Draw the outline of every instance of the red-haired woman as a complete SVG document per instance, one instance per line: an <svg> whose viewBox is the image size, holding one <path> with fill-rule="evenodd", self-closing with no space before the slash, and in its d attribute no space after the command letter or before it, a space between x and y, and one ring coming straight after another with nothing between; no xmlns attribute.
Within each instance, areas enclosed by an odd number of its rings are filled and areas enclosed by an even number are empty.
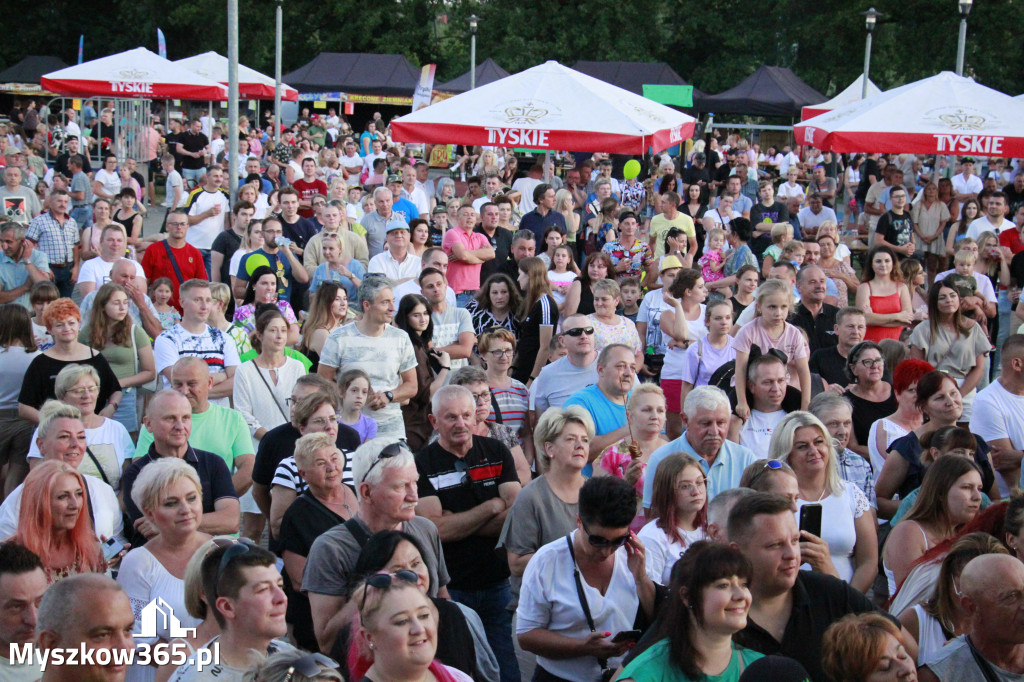
<svg viewBox="0 0 1024 682"><path fill-rule="evenodd" d="M25 480L17 533L13 539L40 556L49 584L71 575L90 572L104 572L107 567L91 523L85 495L87 490L82 475L69 465L58 461L47 461L32 470Z"/></svg>
<svg viewBox="0 0 1024 682"><path fill-rule="evenodd" d="M651 521L641 529L637 536L643 543L646 550L646 572L653 582L668 586L675 563L691 545L706 538L708 497L704 472L697 460L685 454L677 453L663 459L656 468L651 509Z"/></svg>
<svg viewBox="0 0 1024 682"><path fill-rule="evenodd" d="M39 423L39 410L46 400L55 398L55 380L60 371L69 364L89 365L95 368L100 378L95 412L101 416L112 419L124 396L117 376L101 353L78 340L80 330L81 316L79 309L69 298L60 298L48 304L43 313L42 319L54 341L54 345L35 357L28 367L18 399L19 416L35 424Z"/></svg>

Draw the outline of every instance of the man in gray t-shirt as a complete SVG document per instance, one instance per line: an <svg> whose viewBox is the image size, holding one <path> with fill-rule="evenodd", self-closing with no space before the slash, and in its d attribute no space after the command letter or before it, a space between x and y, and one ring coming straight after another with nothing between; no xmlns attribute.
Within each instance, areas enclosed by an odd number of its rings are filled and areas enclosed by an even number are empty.
<svg viewBox="0 0 1024 682"><path fill-rule="evenodd" d="M568 355L544 367L530 388L530 407L537 421L548 407L560 407L572 394L581 389L597 383L597 355L594 344L594 326L586 315L575 314L563 319L560 343L567 349Z"/></svg>
<svg viewBox="0 0 1024 682"><path fill-rule="evenodd" d="M451 358L451 372L468 365L468 359L473 351L477 338L475 334L471 315L468 310L448 305L446 298L449 288L444 273L436 269L426 268L418 277L422 294L431 305L431 316L433 324L433 347L438 350L448 352Z"/></svg>
<svg viewBox="0 0 1024 682"><path fill-rule="evenodd" d="M31 220L40 214L42 210L40 202L33 190L21 186L22 175L21 169L9 164L3 172L4 185L0 189L0 198L3 210L2 219L13 221L27 226Z"/></svg>
<svg viewBox="0 0 1024 682"><path fill-rule="evenodd" d="M428 595L447 598L448 573L437 528L430 520L414 515L418 497L417 488L419 476L412 453L392 438L375 438L365 443L353 454L352 471L360 501L357 514L350 521L336 526L317 538L310 549L303 575L302 590L308 594L314 627L321 651L330 651L339 630L344 624L340 614L351 593L358 586L361 576L354 575L354 569L363 545L374 533L387 530L397 530L407 533L416 539L421 547L429 581Z"/></svg>

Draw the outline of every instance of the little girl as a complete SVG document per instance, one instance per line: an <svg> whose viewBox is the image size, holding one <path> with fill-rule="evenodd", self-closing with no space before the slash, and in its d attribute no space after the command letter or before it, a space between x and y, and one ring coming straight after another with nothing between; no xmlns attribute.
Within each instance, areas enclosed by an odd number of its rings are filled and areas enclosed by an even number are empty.
<svg viewBox="0 0 1024 682"><path fill-rule="evenodd" d="M789 261L799 270L802 266L806 252L806 248L801 241L794 240L790 240L784 244L779 261Z"/></svg>
<svg viewBox="0 0 1024 682"><path fill-rule="evenodd" d="M577 274L569 267L573 264L571 251L567 245L560 245L555 248L552 255L547 275L551 285L552 295L561 311L565 302L567 293L572 282L577 278Z"/></svg>
<svg viewBox="0 0 1024 682"><path fill-rule="evenodd" d="M723 279L724 257L723 249L726 235L725 230L718 228L711 230L708 236L708 248L697 262L701 266L702 276L706 283Z"/></svg>
<svg viewBox="0 0 1024 682"><path fill-rule="evenodd" d="M53 346L54 342L42 320L43 312L48 304L60 297L59 289L51 281L45 280L33 285L30 294L30 302L34 315L31 320L33 335L40 351L46 350Z"/></svg>
<svg viewBox="0 0 1024 682"><path fill-rule="evenodd" d="M711 377L719 367L736 359L736 352L733 346L733 338L728 334L733 325L733 308L730 300L718 299L707 304L705 310L705 325L708 330L708 335L687 347L682 378L682 400L696 386L708 385Z"/></svg>
<svg viewBox="0 0 1024 682"><path fill-rule="evenodd" d="M792 306L793 292L785 281L772 279L759 286L755 299L756 318L741 327L732 342L736 351L735 382L737 398L736 415L745 422L750 415L747 397L747 368L752 347L756 345L764 355L774 348L786 354L788 361L789 384L800 389L800 410L807 410L811 396L811 380L808 362L809 352L808 342L800 329L786 321Z"/></svg>
<svg viewBox="0 0 1024 682"><path fill-rule="evenodd" d="M771 232L771 245L765 249L763 256L762 273L763 278L767 279L770 271L775 262L781 260L783 244L784 245L793 240L794 234L792 226L787 223L780 223L773 226Z"/></svg>
<svg viewBox="0 0 1024 682"><path fill-rule="evenodd" d="M181 316L179 312L169 304L173 293L171 280L166 277L161 277L153 281L149 289L149 295L158 314L158 317L164 330L168 330L174 327L177 323L181 321Z"/></svg>
<svg viewBox="0 0 1024 682"><path fill-rule="evenodd" d="M367 400L371 390L369 376L361 369L351 369L343 373L339 379L339 387L342 394L342 405L340 422L353 428L360 434L361 443L376 437L378 429L378 423L372 418L364 415L361 411Z"/></svg>

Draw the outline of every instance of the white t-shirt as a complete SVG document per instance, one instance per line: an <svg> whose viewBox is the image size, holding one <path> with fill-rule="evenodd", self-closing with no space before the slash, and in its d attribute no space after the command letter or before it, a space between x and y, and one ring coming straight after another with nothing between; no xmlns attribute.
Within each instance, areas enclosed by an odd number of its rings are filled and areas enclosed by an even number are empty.
<svg viewBox="0 0 1024 682"><path fill-rule="evenodd" d="M984 389L978 392L974 400L970 425L970 431L989 443L1001 439L1008 438L1015 449L1024 449L1024 396L1019 396L1011 393L1004 388L1000 380L996 380ZM1001 477L997 477L1001 492L1005 497L1009 492L1003 489L1004 483Z"/></svg>
<svg viewBox="0 0 1024 682"><path fill-rule="evenodd" d="M403 297L410 294L417 294L422 295L422 290L420 285L416 279L412 279L397 286L393 289L396 311ZM446 302L449 308L457 308L457 300L453 289L448 285L446 293Z"/></svg>
<svg viewBox="0 0 1024 682"><path fill-rule="evenodd" d="M591 631L582 611L574 577L574 564L566 538L561 537L539 549L527 565L521 586L517 611L517 635L536 629L545 629L563 636L581 640L589 636ZM636 583L627 566L627 555L624 547L616 550L611 578L604 594L583 580L583 591L597 631L614 633L632 629L639 606L639 599ZM596 680L601 677L596 657L591 656L563 659L553 659L538 655L537 661L544 669L558 677L569 680ZM608 667L615 669L621 662L622 656L608 660Z"/></svg>
<svg viewBox="0 0 1024 682"><path fill-rule="evenodd" d="M158 376L162 376L162 372L186 355L198 357L206 362L212 374L221 373L228 367L236 367L241 364L235 342L224 332L207 324L204 333L192 334L179 323L170 329L166 330L157 337L153 346L155 369ZM229 397L211 398L210 402L227 408L231 407ZM166 379L161 379L162 387L170 388Z"/></svg>
<svg viewBox="0 0 1024 682"><path fill-rule="evenodd" d="M93 429L85 429L86 441L89 448L100 462L111 486L117 486L126 460L131 460L134 455L135 447L127 430L122 424L112 419L105 418L100 426ZM103 479L92 458L86 454L82 459L78 469L80 473ZM36 442L38 435L38 427L33 432L27 458L43 458Z"/></svg>
<svg viewBox="0 0 1024 682"><path fill-rule="evenodd" d="M910 432L887 418L883 418L875 421L870 427L868 441L868 451L876 485L887 456L889 446L897 439ZM884 428L886 448L884 453L878 451L877 444L878 428Z"/></svg>
<svg viewBox="0 0 1024 682"><path fill-rule="evenodd" d="M230 203L226 193L221 190L211 192L201 188L190 193L187 203L189 216L198 216L218 204L221 208L221 213L217 215L212 215L200 222L189 226L186 238L186 242L200 250L210 250L214 240L224 230L226 217L230 214Z"/></svg>
<svg viewBox="0 0 1024 682"><path fill-rule="evenodd" d="M561 285L570 284L578 277L575 273L571 271L560 273L553 270L547 270L548 281L554 285ZM552 287L551 295L560 307L566 300L566 294L559 293Z"/></svg>
<svg viewBox="0 0 1024 682"><path fill-rule="evenodd" d="M542 180L529 177L525 177L517 179L513 184L513 190L520 192L521 196L519 207L522 216L536 208L536 204L533 198L533 193L536 187L542 183Z"/></svg>
<svg viewBox="0 0 1024 682"><path fill-rule="evenodd" d="M740 444L757 453L768 453L772 433L775 427L788 414L783 410L765 413L751 408L749 418L741 427L738 435Z"/></svg>
<svg viewBox="0 0 1024 682"><path fill-rule="evenodd" d="M410 253L407 254L404 260L400 262L393 257L389 251L385 250L369 259L367 273L381 273L394 280L418 277L422 269L421 258Z"/></svg>
<svg viewBox="0 0 1024 682"><path fill-rule="evenodd" d="M95 172L94 178L94 182L100 182L104 192L115 198L121 190L121 181L119 176L116 172L111 173L102 168Z"/></svg>
<svg viewBox="0 0 1024 682"><path fill-rule="evenodd" d="M472 318L468 310L454 306L447 305L444 313L432 312L431 316L433 323L433 340L435 348L442 348L457 343L460 335L467 332L474 333ZM451 372L468 365L468 358L457 359L451 358Z"/></svg>
<svg viewBox="0 0 1024 682"><path fill-rule="evenodd" d="M688 547L694 543L706 539L706 534L700 527L693 531L680 530L680 534L684 539L685 545L672 541L664 530L658 527L656 519L646 524L637 534L645 548L645 568L648 575L653 582L662 585L669 585L671 573L677 560L682 557Z"/></svg>
<svg viewBox="0 0 1024 682"><path fill-rule="evenodd" d="M665 354L661 377L662 379L679 380L683 378L685 359L688 348L675 347L668 349ZM688 340L692 343L707 336L708 331L704 323L706 308L705 304L700 304L700 314L696 320L687 320Z"/></svg>
<svg viewBox="0 0 1024 682"><path fill-rule="evenodd" d="M104 284L111 281L110 275L114 263L105 261L102 257L95 257L81 263L77 284L91 282L98 288ZM136 277L144 282L146 278L145 273L140 263L133 261L136 271Z"/></svg>
<svg viewBox="0 0 1024 682"><path fill-rule="evenodd" d="M707 385L711 377L718 368L736 358L736 352L732 345L732 337L727 335L725 347L719 349L715 348L706 337L691 345L687 348L684 359L682 380L694 386Z"/></svg>
<svg viewBox="0 0 1024 682"><path fill-rule="evenodd" d="M975 194L980 193L983 189L983 181L979 176L972 174L966 180L961 172L951 178L955 194Z"/></svg>
<svg viewBox="0 0 1024 682"><path fill-rule="evenodd" d="M997 236L1004 231L1010 229L1016 229L1015 224L1011 221L1003 218L1001 224L997 227L991 222L987 216L981 216L970 223L965 234L965 236L976 240L981 233L987 231L993 231Z"/></svg>
<svg viewBox="0 0 1024 682"><path fill-rule="evenodd" d="M841 579L848 582L853 576L854 568L852 560L857 538L856 534L855 519L859 518L871 508L865 494L855 485L843 482L844 490L840 496L831 495L821 500L822 516L821 538L828 543L832 561ZM797 499L798 509L813 502ZM801 565L801 570L811 570L810 564Z"/></svg>
<svg viewBox="0 0 1024 682"><path fill-rule="evenodd" d="M84 475L94 517L94 528L97 538L102 536L108 538L115 537L123 543L127 542L123 534L123 521L120 505L113 489L101 480L92 476ZM24 484L21 484L9 494L0 507L0 537L10 538L17 532L20 513L20 507Z"/></svg>
<svg viewBox="0 0 1024 682"><path fill-rule="evenodd" d="M187 200L187 194L184 190L183 180L181 174L176 170L172 169L167 175L165 186L165 200L161 205L165 207L172 208L184 206ZM174 206L174 187L180 188L181 192L178 204Z"/></svg>

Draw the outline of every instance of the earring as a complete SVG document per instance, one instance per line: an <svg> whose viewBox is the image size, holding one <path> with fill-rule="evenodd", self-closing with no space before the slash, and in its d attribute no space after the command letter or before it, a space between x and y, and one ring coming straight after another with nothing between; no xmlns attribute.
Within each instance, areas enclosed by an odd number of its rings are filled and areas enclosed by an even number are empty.
<svg viewBox="0 0 1024 682"><path fill-rule="evenodd" d="M369 644L369 648L372 650L374 650L375 646L374 643L370 642Z"/></svg>

